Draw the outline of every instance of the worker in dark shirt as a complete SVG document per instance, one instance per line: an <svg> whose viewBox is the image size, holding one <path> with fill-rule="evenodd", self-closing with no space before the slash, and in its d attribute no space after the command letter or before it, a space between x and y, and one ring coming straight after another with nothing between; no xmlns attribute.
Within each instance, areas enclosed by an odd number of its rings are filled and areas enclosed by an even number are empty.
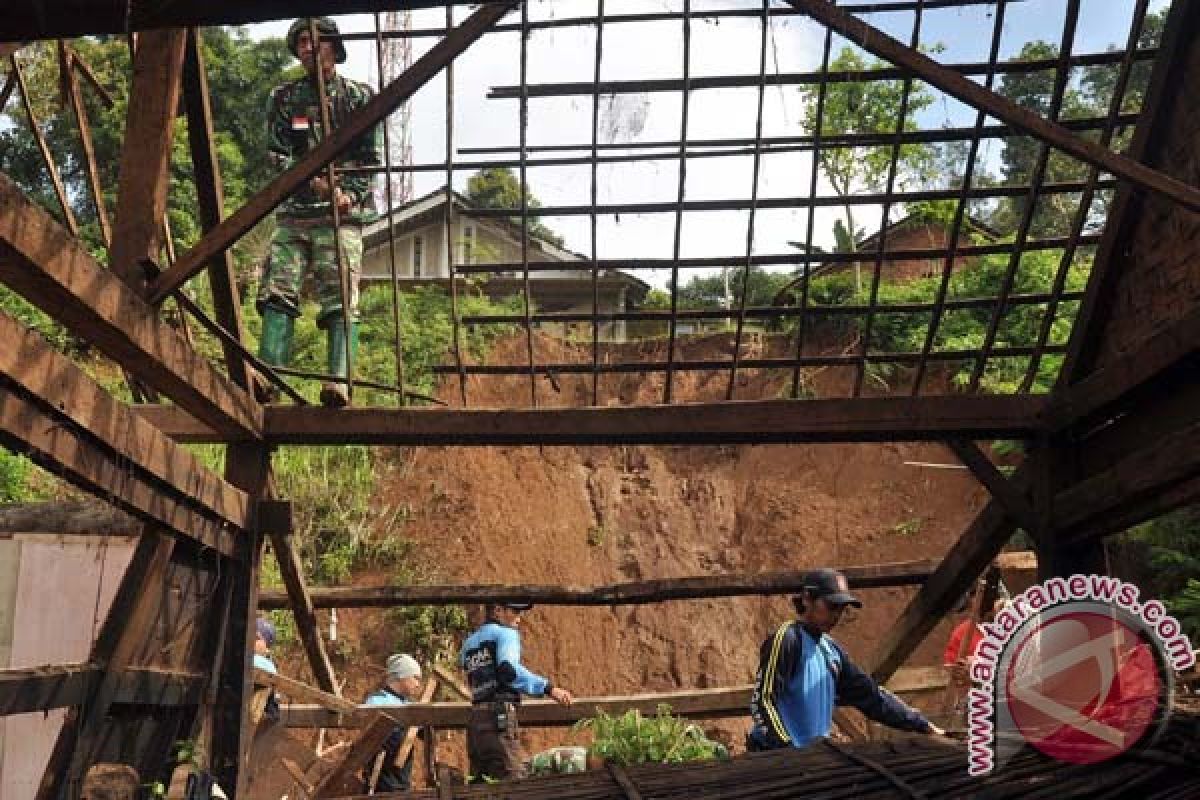
<svg viewBox="0 0 1200 800"><path fill-rule="evenodd" d="M522 665L519 629L522 614L533 607L527 603L503 603L488 606L486 622L466 639L460 657L460 666L465 673L472 697L472 707L468 717L467 744L471 776L478 781L485 777L492 780L524 778L526 770L518 734L517 711L521 696L547 697L562 705L570 705L573 699L570 691L553 685L550 680L532 672Z"/></svg>
<svg viewBox="0 0 1200 800"><path fill-rule="evenodd" d="M817 569L804 576L802 594L792 598L799 617L782 625L762 644L757 682L750 706L754 724L746 742L749 750L768 750L786 747L801 747L830 734L836 705L852 705L868 718L901 730L941 735L945 732L886 690L849 659L845 649L829 635L850 605L861 609L861 602L851 593L845 576L833 569Z"/></svg>

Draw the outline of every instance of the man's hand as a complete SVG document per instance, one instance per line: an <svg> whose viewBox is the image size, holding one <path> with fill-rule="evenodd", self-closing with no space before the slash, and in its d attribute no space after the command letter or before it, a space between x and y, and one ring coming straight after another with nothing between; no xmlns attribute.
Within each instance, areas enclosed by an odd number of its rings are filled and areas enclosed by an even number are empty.
<svg viewBox="0 0 1200 800"><path fill-rule="evenodd" d="M559 687L554 687L550 690L549 697L559 704L565 706L570 706L573 701L573 695L569 691Z"/></svg>
<svg viewBox="0 0 1200 800"><path fill-rule="evenodd" d="M345 192L340 187L334 189L334 197L339 213L345 213L349 211L353 204L353 200L352 196Z"/></svg>
<svg viewBox="0 0 1200 800"><path fill-rule="evenodd" d="M327 199L330 195L330 186L328 180L324 177L318 176L311 179L309 183L310 188L320 199Z"/></svg>

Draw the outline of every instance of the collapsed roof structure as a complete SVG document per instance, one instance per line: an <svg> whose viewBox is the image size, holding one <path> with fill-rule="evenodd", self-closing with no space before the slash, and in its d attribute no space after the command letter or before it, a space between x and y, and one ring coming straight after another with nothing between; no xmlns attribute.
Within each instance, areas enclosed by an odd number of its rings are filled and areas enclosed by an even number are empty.
<svg viewBox="0 0 1200 800"><path fill-rule="evenodd" d="M1045 576L1104 570L1097 543L1105 536L1200 499L1200 270L1195 259L1200 206L1195 100L1200 94L1200 3L1171 2L1160 41L1142 41L1149 0L1132 2L1125 46L1104 52L1075 52L1076 29L1094 6L1063 0L1061 46L1051 60L1001 59L1004 14L1017 0L903 0L857 3L791 0L747 8L663 11L534 19L529 4L358 0L182 0L176 3L16 0L0 16L0 49L12 65L0 96L7 103L20 79L14 55L27 40L138 33L131 96L107 266L6 176L0 175L0 281L122 367L146 398L163 397L171 404L123 403L16 319L0 313L0 441L137 518L146 527L88 664L0 672L0 707L5 714L70 707L38 797L47 800L75 792L88 764L111 759L160 770L172 742L195 730L212 741L213 767L235 797L249 740L247 694L260 561L267 539L278 554L290 604L321 691L338 691L289 533L289 506L272 495L271 452L276 447L337 443L427 445L939 441L947 443L993 497L933 570L865 569L857 585L921 585L872 660L877 678L890 676L1020 528L1032 537ZM883 302L877 291L884 261L915 257L878 239L868 300L819 305L803 291L791 305L721 309L669 309L619 312L624 318L666 320L670 340L665 361L610 362L554 363L538 360L534 328L561 318L528 303L528 277L554 262L451 266L451 292L472 273L515 272L526 278L523 314L454 324L516 324L529 339L525 363L473 365L455 348L441 371L460 386L460 406L313 408L246 349L229 249L289 195L480 40L495 33L520 33L520 83L493 88L491 97L520 104L516 138L466 162L450 140L443 169L451 192L455 170L490 162L520 171L570 162L590 170L590 200L584 204L482 211L522 221L582 215L590 224L592 247L581 269L667 269L676 288L684 271L725 266L797 268L868 257L813 249L816 209L847 204L883 211L923 200L949 203L957 227L976 200L1024 198L1013 237L963 248L955 226L943 249L919 255L945 264L931 300L901 304ZM310 13L350 13L446 5L448 25L409 33L436 43L339 130L237 210L225 214L198 26L242 23ZM891 132L826 134L820 107L829 85L867 81L898 81L907 99L919 84L974 111L974 125L913 128L901 111ZM790 149L813 158L837 148L876 148L888 153L886 191L847 198L828 193L814 166L790 197L759 196L763 159ZM606 29L664 22L680 25L684 56L679 78L601 81ZM597 134L599 97L624 92L674 92L682 106L679 137L664 142L603 146ZM170 264L160 263L173 123L183 100L204 236ZM687 53L697 19L760 18L763 36L757 75L692 75ZM573 26L597 30L593 81L536 83L528 68L528 42L538 31ZM994 23L987 61L944 64L921 51L922 17L968 7L983 8ZM754 138L698 142L689 134L689 102L698 93L721 85L753 89L759 101ZM597 219L620 214L659 214L674 227L673 249L667 257L609 259L597 251ZM680 179L674 201L599 202L597 166L623 160L672 162ZM528 107L541 98L587 96L591 141L532 147L527 138ZM895 181L903 145L923 141L957 142L966 156L956 183L939 188L901 188ZM822 32L821 64L810 72L781 74L768 69L767 23L782 17L807 19ZM797 574L723 577L629 590L643 603L673 597L795 591ZM744 214L750 234L717 256L685 257L681 243L685 215L729 210ZM769 86L808 86L817 99L815 129L786 137L763 134L762 98ZM750 157L750 192L716 199L689 199L685 168L700 158ZM728 318L734 327L728 360L695 362L678 358L676 323L689 318ZM1028 137L1036 154L1026 182L996 186L980 180L985 140ZM1093 117L1061 119L1063 98L1078 69L1111 68L1114 80L1108 111ZM808 250L764 254L752 244L757 213L791 209L807 221ZM987 296L952 297L952 269L963 250L1008 258L1000 288ZM663 402L652 406L600 405L606 374L630 372L664 375ZM469 375L528 376L529 408L471 408ZM223 343L224 364L209 362L160 315L163 302L173 298ZM593 406L555 409L539 403L539 379L564 372L591 376ZM995 90L997 75L1053 73L1055 88L1043 113L1016 104ZM680 404L672 394L673 377L684 370L728 373L728 389L722 402ZM822 355L805 346L806 331L826 316L853 320L862 334L850 352ZM787 357L746 356L748 322L781 319L791 328ZM876 347L872 327L897 316L923 319L923 346L903 351ZM793 376L787 399L739 397L737 376L746 370L774 370ZM970 308L989 319L981 341L948 347L937 332L945 317ZM800 390L803 369L833 367L850 375L848 396L807 399ZM1025 255L1049 251L1059 262L1052 281L1036 293L1013 290ZM1040 199L1069 197L1071 229L1040 237L1030 233ZM975 442L994 439L1023 440L1028 456L1013 476L1000 472ZM530 587L446 587L433 599L531 599ZM845 41L880 59L883 64L848 73L829 68L835 42ZM263 407L249 391L252 368L274 379L297 403ZM178 444L217 441L228 448L225 475L214 474ZM1029 341L1004 341L1004 320L1017 307L1041 311ZM999 362L1016 363L1022 375L1006 393L984 393L981 378ZM212 288L213 319L180 290L204 271ZM882 393L866 379L878 364L902 368L906 380ZM964 390L948 392L929 377L947 363L965 369ZM907 43L884 32L872 19L896 14L912 27ZM1049 360L1058 369L1052 392L1033 393L1034 378ZM589 597L566 592L562 602L623 602L620 587ZM1079 180L1054 181L1048 167L1055 158L1078 166ZM1075 314L1067 340L1052 339L1052 325L1066 306ZM1086 289L1068 290L1068 273L1087 260ZM1149 72L1145 87L1127 92L1140 68ZM599 312L581 315L597 331Z"/></svg>

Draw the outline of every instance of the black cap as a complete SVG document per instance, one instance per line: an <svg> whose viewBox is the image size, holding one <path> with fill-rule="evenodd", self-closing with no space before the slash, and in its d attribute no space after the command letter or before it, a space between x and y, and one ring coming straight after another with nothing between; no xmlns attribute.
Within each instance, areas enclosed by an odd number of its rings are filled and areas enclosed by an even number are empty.
<svg viewBox="0 0 1200 800"><path fill-rule="evenodd" d="M534 607L532 603L524 602L504 602L497 605L515 611L528 611Z"/></svg>
<svg viewBox="0 0 1200 800"><path fill-rule="evenodd" d="M863 607L861 601L849 591L848 581L844 575L836 570L829 568L821 568L806 573L803 578L804 589L815 597L824 597L829 604L837 606L851 605L857 608Z"/></svg>

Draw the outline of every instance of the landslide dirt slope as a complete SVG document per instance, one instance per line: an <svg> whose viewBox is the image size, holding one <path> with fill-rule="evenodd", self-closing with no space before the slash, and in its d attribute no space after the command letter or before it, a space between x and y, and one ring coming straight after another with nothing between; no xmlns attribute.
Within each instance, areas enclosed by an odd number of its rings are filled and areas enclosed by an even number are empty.
<svg viewBox="0 0 1200 800"><path fill-rule="evenodd" d="M384 482L383 495L390 503L402 499L416 512L406 530L446 581L589 585L629 580L794 569L821 564L852 565L940 557L983 503L985 495L966 471L915 466L905 462L954 462L941 445L904 444L822 445L797 446L657 447L429 448L406 450ZM579 694L598 695L731 685L752 681L760 641L792 613L787 599L741 598L614 608L540 608L527 617L524 638L526 663ZM912 590L864 591L865 611L838 634L853 654L865 659L898 615ZM472 407L527 407L529 378L471 378L468 388ZM663 376L612 376L602 382L601 403L655 403L662 397ZM562 375L538 381L539 405L584 405L590 403L590 376ZM723 399L727 374L676 373L674 386L679 402ZM738 398L778 397L786 391L788 377L747 374L738 386ZM573 345L538 336L538 361L585 361L591 344ZM689 359L727 358L731 336L713 336L685 343L679 357ZM807 390L822 396L845 394L850 375L806 373ZM665 343L652 341L609 349L612 358L664 359ZM503 342L488 359L492 363L520 363L527 357L524 337ZM944 624L930 637L910 663L936 664L947 632ZM457 404L460 391L455 377L442 388L443 399ZM528 743L538 747L552 738L540 733ZM758 345L782 356L783 343ZM722 726L740 745L739 726Z"/></svg>

